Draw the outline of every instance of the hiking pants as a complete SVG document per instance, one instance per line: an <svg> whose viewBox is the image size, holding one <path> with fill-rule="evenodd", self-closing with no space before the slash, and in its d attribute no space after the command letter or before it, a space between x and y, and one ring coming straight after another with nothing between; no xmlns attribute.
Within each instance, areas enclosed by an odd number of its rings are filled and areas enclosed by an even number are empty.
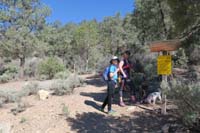
<svg viewBox="0 0 200 133"><path fill-rule="evenodd" d="M112 103L112 98L114 94L115 87L116 83L115 82L111 80L112 81L108 81L107 85L108 83L107 91L107 95L103 103L102 108L103 110L107 104L108 106L108 111L112 110L111 109Z"/></svg>

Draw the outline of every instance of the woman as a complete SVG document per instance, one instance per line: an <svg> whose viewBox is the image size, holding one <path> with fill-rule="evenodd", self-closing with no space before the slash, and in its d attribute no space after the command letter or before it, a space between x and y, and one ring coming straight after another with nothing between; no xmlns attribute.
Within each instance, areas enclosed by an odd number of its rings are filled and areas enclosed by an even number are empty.
<svg viewBox="0 0 200 133"><path fill-rule="evenodd" d="M135 93L135 88L134 84L130 79L130 74L131 64L129 60L130 55L130 51L124 51L126 52L122 53L122 59L119 64L120 74L121 72L121 79L122 77L121 81L120 92L119 90L120 100L119 104L122 108L123 106L124 108L125 104L123 101L123 92L124 86L129 86L129 87L131 90L131 102L134 103L136 102Z"/></svg>
<svg viewBox="0 0 200 133"><path fill-rule="evenodd" d="M119 61L118 57L114 56L111 60L110 62L111 64L109 68L108 79L108 84L107 82L108 87L107 88L107 97L105 99L101 108L102 111L104 111L105 106L108 105L108 114L111 115L117 111L112 110L112 96L113 98L115 88L117 84L118 76L118 71L119 71L118 67Z"/></svg>

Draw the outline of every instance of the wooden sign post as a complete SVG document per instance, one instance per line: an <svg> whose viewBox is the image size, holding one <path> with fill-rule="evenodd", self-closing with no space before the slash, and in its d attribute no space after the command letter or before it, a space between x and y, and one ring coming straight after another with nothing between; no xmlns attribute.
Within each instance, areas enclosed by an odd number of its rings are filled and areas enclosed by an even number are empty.
<svg viewBox="0 0 200 133"><path fill-rule="evenodd" d="M157 59L157 73L158 75L162 75L162 81L168 82L167 79L168 76L172 74L172 59L170 53L170 51L174 51L178 49L179 48L181 44L179 40L170 40L166 41L159 41L151 43L150 48L151 52L158 52L159 55ZM161 113L165 115L167 112L166 113L167 107L167 97L165 93L163 96L163 103L161 111ZM162 53L161 55L159 54Z"/></svg>

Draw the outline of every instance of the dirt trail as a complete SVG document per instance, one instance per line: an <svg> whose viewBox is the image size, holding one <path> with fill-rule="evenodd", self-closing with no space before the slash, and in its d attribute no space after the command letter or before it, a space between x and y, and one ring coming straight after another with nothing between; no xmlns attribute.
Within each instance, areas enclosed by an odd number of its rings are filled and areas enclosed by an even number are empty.
<svg viewBox="0 0 200 133"><path fill-rule="evenodd" d="M113 107L117 112L116 116L107 116L107 114L103 113L98 110L105 96L106 87L102 83L99 79L88 79L87 82L89 84L84 87L76 88L74 94L69 96L52 96L48 99L44 101L39 101L37 96L24 97L23 101L29 104L30 106L27 110L15 116L9 111L15 106L15 104L8 104L1 108L0 109L0 123L5 123L10 124L13 133L74 133L72 132L84 133L85 132L90 133L117 132L127 133L130 132L155 132L161 132L161 128L167 123L176 121L168 116L164 117L160 115L150 111L145 110L135 106L129 106L122 108L118 106L116 98ZM61 115L62 113L63 103L68 107L70 113L68 117ZM7 84L7 86L14 85L12 84Z"/></svg>

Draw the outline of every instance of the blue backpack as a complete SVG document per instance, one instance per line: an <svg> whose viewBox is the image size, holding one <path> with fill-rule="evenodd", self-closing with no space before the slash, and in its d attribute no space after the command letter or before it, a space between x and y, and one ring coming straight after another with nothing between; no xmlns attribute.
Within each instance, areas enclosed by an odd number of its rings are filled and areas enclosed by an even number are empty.
<svg viewBox="0 0 200 133"><path fill-rule="evenodd" d="M110 66L107 66L104 70L102 76L102 77L104 81L108 81L109 80Z"/></svg>

